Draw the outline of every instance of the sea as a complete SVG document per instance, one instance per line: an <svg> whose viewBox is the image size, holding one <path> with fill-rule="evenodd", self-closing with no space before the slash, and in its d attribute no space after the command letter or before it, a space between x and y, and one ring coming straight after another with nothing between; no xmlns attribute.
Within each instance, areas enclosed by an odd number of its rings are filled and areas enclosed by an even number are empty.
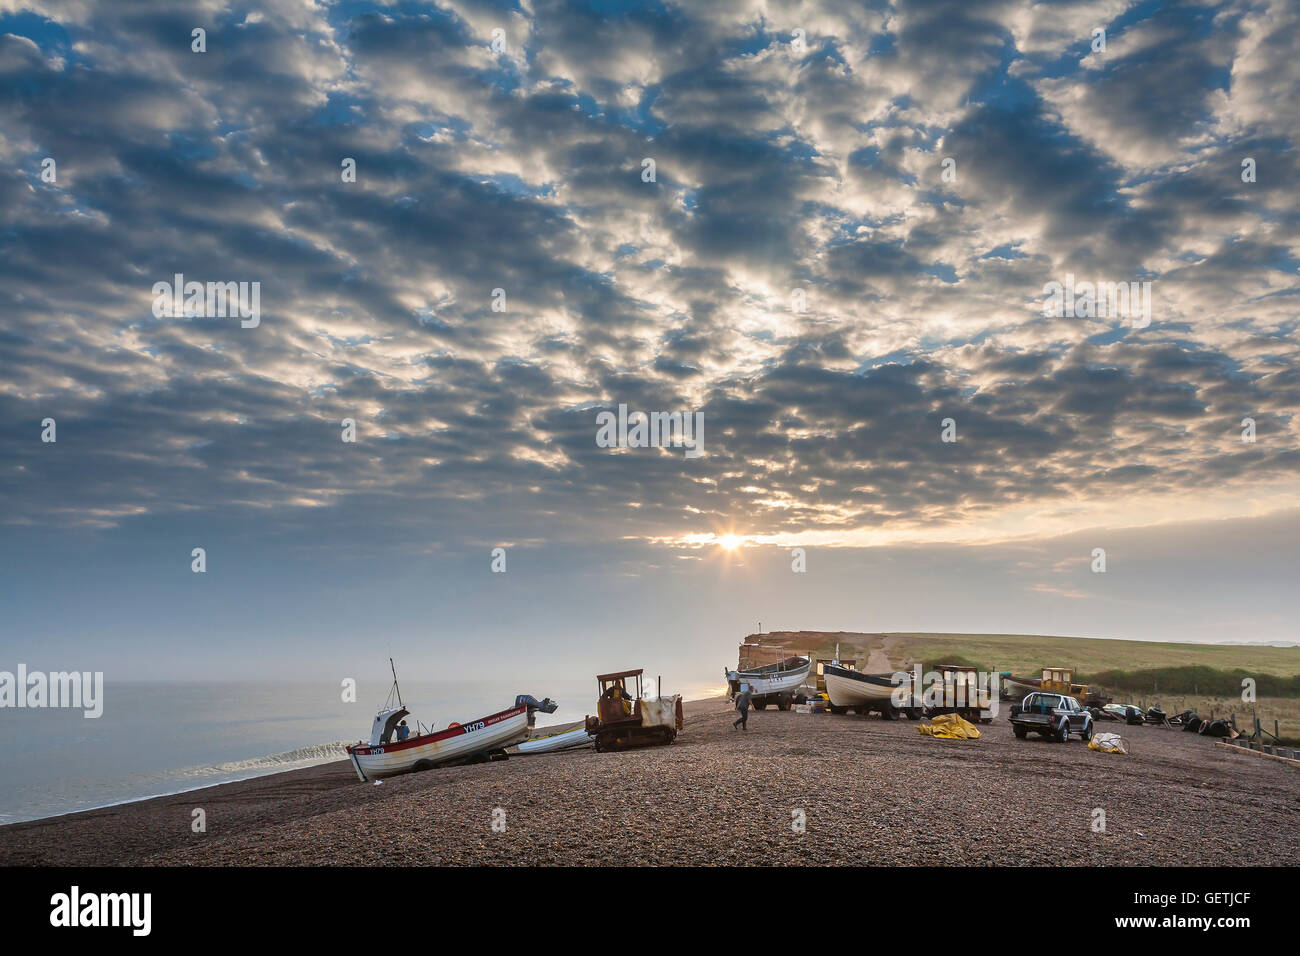
<svg viewBox="0 0 1300 956"><path fill-rule="evenodd" d="M392 683L357 682L356 702L344 702L340 683L198 682L112 682L105 682L103 716L88 720L80 710L5 708L0 713L0 825L171 794L347 758L345 746L369 737L372 719L386 698ZM402 700L411 713L407 723L442 729L453 721L463 723L511 707L521 689L519 682L401 682ZM554 714L536 714L538 728L576 721L595 710L596 681L544 681L522 691L553 698L560 705ZM716 688L669 688L689 700L709 696Z"/></svg>

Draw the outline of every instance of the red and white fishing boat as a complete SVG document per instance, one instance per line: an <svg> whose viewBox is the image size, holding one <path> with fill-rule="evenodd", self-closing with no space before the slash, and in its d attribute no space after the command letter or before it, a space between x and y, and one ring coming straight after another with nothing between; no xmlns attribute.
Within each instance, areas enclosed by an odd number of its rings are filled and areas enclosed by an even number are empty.
<svg viewBox="0 0 1300 956"><path fill-rule="evenodd" d="M388 701L375 717L369 744L359 742L346 749L360 781L371 781L410 772L426 770L438 765L482 755L492 755L526 739L536 711L553 713L557 705L548 698L541 701L527 695L517 696L514 707L462 724L454 723L444 730L413 734L402 740L394 740L399 724L410 712L402 703L394 667L394 685ZM395 695L396 707L389 706Z"/></svg>

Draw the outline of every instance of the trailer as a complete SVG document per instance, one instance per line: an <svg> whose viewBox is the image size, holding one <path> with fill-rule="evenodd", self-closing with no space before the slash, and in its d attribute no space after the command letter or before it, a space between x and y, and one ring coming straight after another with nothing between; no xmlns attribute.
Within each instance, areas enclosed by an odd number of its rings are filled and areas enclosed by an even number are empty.
<svg viewBox="0 0 1300 956"><path fill-rule="evenodd" d="M960 665L936 665L943 682L943 701L927 703L924 709L924 715L927 719L940 714L954 713L973 723L991 723L993 719L995 702L990 699L989 687L982 685L976 668Z"/></svg>

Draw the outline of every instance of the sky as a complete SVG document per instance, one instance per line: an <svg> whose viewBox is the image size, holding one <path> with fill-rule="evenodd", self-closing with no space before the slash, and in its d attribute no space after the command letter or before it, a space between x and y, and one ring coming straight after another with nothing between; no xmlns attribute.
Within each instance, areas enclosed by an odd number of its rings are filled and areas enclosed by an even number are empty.
<svg viewBox="0 0 1300 956"><path fill-rule="evenodd" d="M781 2L615 3L0 0L0 668L103 669L110 678L382 678L390 654L414 677L573 677L638 666L684 685L718 677L746 633L776 629L1038 633L1171 641L1295 641L1300 530L1298 132L1300 7L1290 2ZM701 421L699 449L598 441L598 415L622 407ZM257 283L257 313L159 309L157 283ZM1050 288L1089 282L1137 283L1150 310L1051 309Z"/></svg>

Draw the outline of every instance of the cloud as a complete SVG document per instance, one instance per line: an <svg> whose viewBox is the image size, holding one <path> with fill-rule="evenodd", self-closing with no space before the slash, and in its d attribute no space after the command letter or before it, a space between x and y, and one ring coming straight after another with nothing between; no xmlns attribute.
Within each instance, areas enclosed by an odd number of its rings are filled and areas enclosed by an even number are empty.
<svg viewBox="0 0 1300 956"><path fill-rule="evenodd" d="M1297 492L1295 122L1282 107L1296 83L1286 4L1234 3L1196 9L1054 4L635 4L627 6L375 3L324 5L161 4L151 16L113 4L11 4L0 18L0 214L0 434L5 522L103 529L216 515L287 535L360 535L441 547L493 540L682 540L728 521L769 540L841 543L1017 537L1047 527L1219 516L1263 487L1281 509ZM616 406L704 412L706 456L609 453L594 444L596 410ZM1107 319L1044 319L1041 287L1070 271L1087 280L1152 281L1155 321L1140 331ZM155 319L149 290L177 273L202 281L260 281L264 319L256 330L220 319ZM1089 52L1092 24L1110 28L1106 55ZM1259 182L1240 181L1242 155L1259 160ZM208 29L208 53L190 52L190 29ZM58 420L58 444L38 441L44 417ZM342 419L357 421L358 443L340 441ZM1239 440L1243 417L1259 426L1254 445ZM957 443L939 440L945 417L956 420ZM57 182L40 179L45 156L57 160ZM343 159L356 159L357 182L341 180ZM941 178L943 158L956 159L956 181Z"/></svg>

